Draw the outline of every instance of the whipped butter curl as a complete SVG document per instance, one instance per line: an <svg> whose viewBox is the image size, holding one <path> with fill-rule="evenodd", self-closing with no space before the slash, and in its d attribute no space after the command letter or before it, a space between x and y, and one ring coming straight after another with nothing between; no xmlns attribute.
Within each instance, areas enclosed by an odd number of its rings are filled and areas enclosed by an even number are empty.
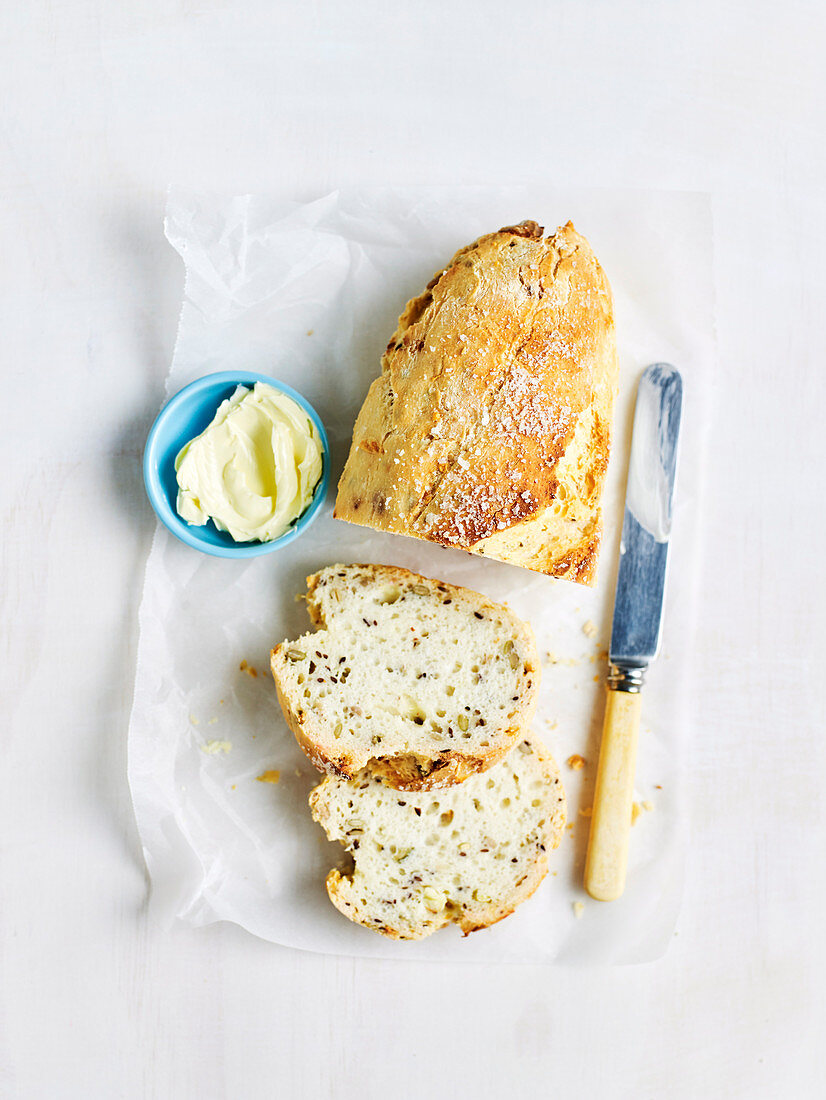
<svg viewBox="0 0 826 1100"><path fill-rule="evenodd" d="M221 403L210 425L182 448L174 461L178 483L177 512L189 524L203 526L211 517L216 527L229 533L236 542L271 541L282 535L310 504L322 474L323 450L318 431L307 413L290 397L265 383L257 382L251 390L240 384L232 396Z"/></svg>

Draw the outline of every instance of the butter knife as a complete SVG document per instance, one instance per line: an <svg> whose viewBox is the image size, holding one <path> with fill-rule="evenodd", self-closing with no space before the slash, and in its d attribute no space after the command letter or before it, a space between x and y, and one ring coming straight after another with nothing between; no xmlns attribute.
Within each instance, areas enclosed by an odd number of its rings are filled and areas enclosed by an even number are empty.
<svg viewBox="0 0 826 1100"><path fill-rule="evenodd" d="M585 871L585 888L594 899L608 901L622 896L626 879L642 689L646 670L659 651L682 404L682 379L676 368L660 362L646 368L638 385L609 656L608 688Z"/></svg>

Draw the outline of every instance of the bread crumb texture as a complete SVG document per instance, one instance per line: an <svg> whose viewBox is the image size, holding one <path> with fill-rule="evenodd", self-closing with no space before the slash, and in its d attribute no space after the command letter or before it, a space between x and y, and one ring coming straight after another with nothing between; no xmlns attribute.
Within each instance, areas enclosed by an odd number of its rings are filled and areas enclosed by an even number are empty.
<svg viewBox="0 0 826 1100"><path fill-rule="evenodd" d="M270 784L277 784L280 779L280 770L266 770L255 778L258 782Z"/></svg>
<svg viewBox="0 0 826 1100"><path fill-rule="evenodd" d="M308 578L307 608L318 631L278 645L272 652L272 670L283 712L300 745L318 769L350 778L367 765L398 789L427 789L451 786L496 764L526 731L535 710L541 672L533 632L512 611L471 590L426 578L399 567L372 565L333 565Z"/></svg>
<svg viewBox="0 0 826 1100"><path fill-rule="evenodd" d="M538 741L525 737L506 758L484 774L473 776L460 786L432 792L403 792L390 788L369 770L350 778L328 777L310 793L312 817L322 825L329 839L341 842L353 860L350 871L331 870L326 885L332 903L351 920L394 939L418 940L453 922L466 934L502 920L535 891L548 869L546 853L558 846L565 820L565 797L555 763Z"/></svg>

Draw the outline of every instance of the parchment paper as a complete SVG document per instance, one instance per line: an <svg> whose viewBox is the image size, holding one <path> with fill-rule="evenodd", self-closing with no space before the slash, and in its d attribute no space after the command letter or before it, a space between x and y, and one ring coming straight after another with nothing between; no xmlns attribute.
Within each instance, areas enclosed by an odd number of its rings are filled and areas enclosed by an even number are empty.
<svg viewBox="0 0 826 1100"><path fill-rule="evenodd" d="M220 200L172 192L167 207L166 234L186 264L186 289L167 395L204 373L235 368L261 371L297 387L318 409L330 434L334 475L324 512L306 534L281 551L246 562L209 558L180 543L159 526L147 564L129 748L129 780L158 916L199 925L227 919L272 942L322 952L396 958L539 962L642 962L661 956L672 935L681 897L684 814L680 798L685 684L690 655L695 568L701 526L700 481L703 428L714 363L711 216L706 195L542 189L344 191L302 206L254 196ZM306 797L319 777L295 743L281 716L268 668L270 646L308 628L305 606L295 600L307 573L334 561L392 563L468 586L507 602L533 625L544 662L536 729L560 763L569 805L569 827L538 893L503 923L465 939L452 927L418 943L392 942L346 921L329 903L323 883L328 869L342 862L342 852L310 818ZM598 586L593 590L398 536L376 534L332 519L333 492L347 452L353 422L400 310L459 247L483 233L528 217L550 228L570 218L590 240L614 287L621 362L621 386L604 508L606 523ZM627 893L609 905L591 901L580 886L605 694L603 686L634 389L642 368L656 359L673 362L684 374L686 399L663 651L645 687L636 798L649 806L633 828ZM564 763L575 752L588 762L579 772ZM281 773L277 784L257 780L267 770Z"/></svg>

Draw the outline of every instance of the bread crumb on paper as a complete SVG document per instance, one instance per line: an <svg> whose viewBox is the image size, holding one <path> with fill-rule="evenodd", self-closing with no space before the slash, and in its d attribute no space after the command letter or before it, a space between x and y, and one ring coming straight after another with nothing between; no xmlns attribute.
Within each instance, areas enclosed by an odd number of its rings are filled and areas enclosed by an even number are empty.
<svg viewBox="0 0 826 1100"><path fill-rule="evenodd" d="M193 714L189 714L189 721L191 725L196 726L200 725L200 720Z"/></svg>
<svg viewBox="0 0 826 1100"><path fill-rule="evenodd" d="M200 746L202 752L209 755L215 755L221 753L229 753L232 748L232 742L225 740L211 740Z"/></svg>
<svg viewBox="0 0 826 1100"><path fill-rule="evenodd" d="M572 903L572 907L574 915L577 919L581 918L584 912L584 903L581 901L576 901Z"/></svg>
<svg viewBox="0 0 826 1100"><path fill-rule="evenodd" d="M245 672L253 678L257 678L258 674L257 670L253 667L249 665L247 661L244 658L240 663L239 670Z"/></svg>
<svg viewBox="0 0 826 1100"><path fill-rule="evenodd" d="M566 761L568 767L574 770L581 770L585 767L586 761L580 754L573 754Z"/></svg>
<svg viewBox="0 0 826 1100"><path fill-rule="evenodd" d="M581 662L575 658L564 658L551 651L547 651L543 659L545 664L559 665L567 667L577 667Z"/></svg>
<svg viewBox="0 0 826 1100"><path fill-rule="evenodd" d="M280 781L280 770L267 770L256 777L256 781L263 783L276 784Z"/></svg>
<svg viewBox="0 0 826 1100"><path fill-rule="evenodd" d="M590 818L592 816L593 806L589 806L583 808L578 811L579 815L586 818Z"/></svg>
<svg viewBox="0 0 826 1100"><path fill-rule="evenodd" d="M651 812L654 810L654 806L652 802L648 800L632 803L632 811L631 822L633 826L635 824L639 817L643 812Z"/></svg>
<svg viewBox="0 0 826 1100"><path fill-rule="evenodd" d="M595 638L598 632L597 628L593 621L587 620L582 627L582 631L585 636L589 638Z"/></svg>

